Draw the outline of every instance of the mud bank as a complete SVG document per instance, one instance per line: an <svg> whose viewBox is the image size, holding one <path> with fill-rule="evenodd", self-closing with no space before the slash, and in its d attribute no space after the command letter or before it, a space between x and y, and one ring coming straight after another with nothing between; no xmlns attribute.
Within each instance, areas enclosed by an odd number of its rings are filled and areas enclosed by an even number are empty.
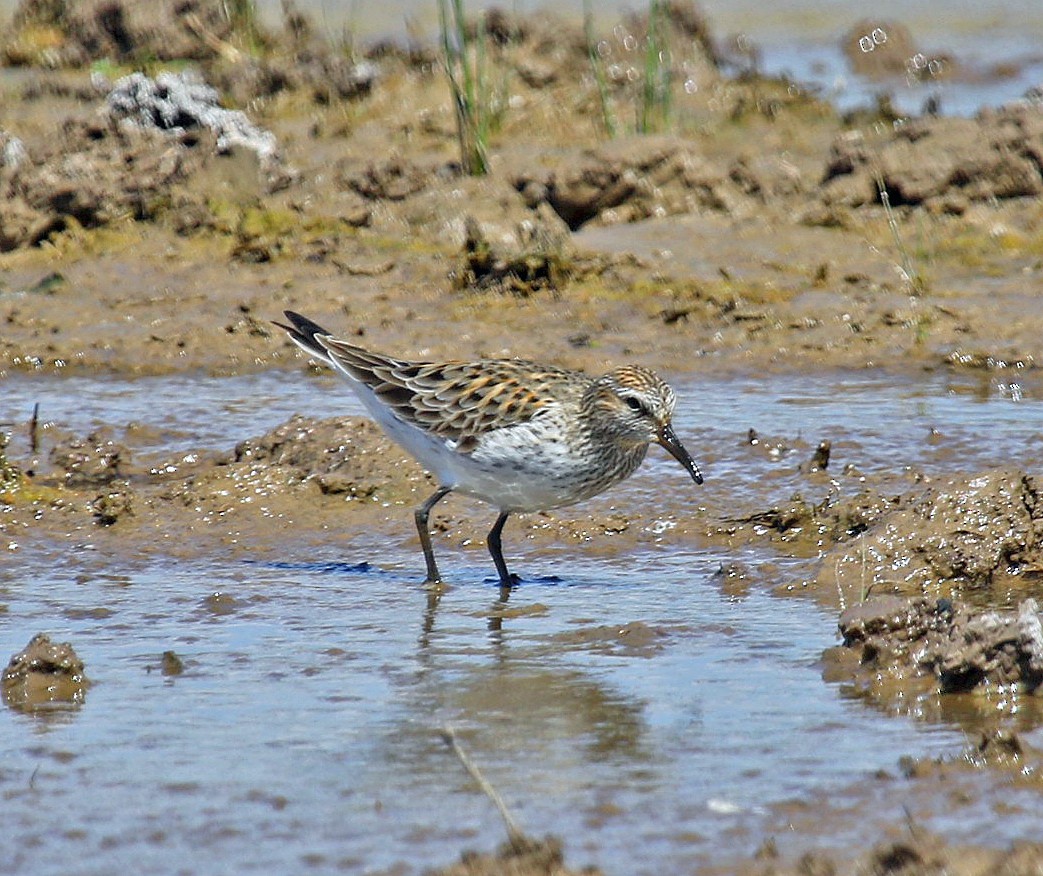
<svg viewBox="0 0 1043 876"><path fill-rule="evenodd" d="M443 79L430 54L381 48L354 63L368 71L367 88L323 98L300 76L274 70L328 70L337 55L307 24L292 18L259 62L209 25L212 9L188 26L156 9L156 22L137 24L140 10L128 4L122 57L174 45L195 35L196 89L252 108L235 123L236 141L209 95L198 112L173 99L182 76L141 77L130 92L127 77L36 69L24 84L7 84L12 110L3 167L4 331L0 366L22 370L157 373L185 370L238 373L295 361L268 321L286 307L302 309L381 348L445 355L542 354L586 368L626 356L671 369L798 369L868 365L906 369L1035 367L1043 321L1032 292L1042 268L1043 121L1031 100L969 119L844 120L792 84L722 75L711 52L696 42L676 60L693 89L677 99L672 133L606 138L582 34L565 24L507 19L508 40L496 52L512 97L490 149L491 172L481 179L461 175ZM60 63L73 66L89 46L92 60L112 57L108 42L82 35L106 21L100 9L46 24L61 42ZM611 99L623 109L638 97L626 77L611 84ZM676 40L697 31L679 7L671 21ZM636 259L628 252L643 233L659 241ZM40 34L26 11L20 39ZM601 236L573 234L599 227L620 231Z"/></svg>

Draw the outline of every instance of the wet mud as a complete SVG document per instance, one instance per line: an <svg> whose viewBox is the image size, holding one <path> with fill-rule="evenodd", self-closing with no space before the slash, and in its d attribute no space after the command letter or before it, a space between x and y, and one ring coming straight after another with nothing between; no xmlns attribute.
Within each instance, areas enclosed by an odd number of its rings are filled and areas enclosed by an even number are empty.
<svg viewBox="0 0 1043 876"><path fill-rule="evenodd" d="M20 651L11 657L0 682L4 704L10 708L31 713L38 710L62 708L75 708L83 703L90 683L85 673L83 662L69 643L54 643L47 634L39 633Z"/></svg>
<svg viewBox="0 0 1043 876"><path fill-rule="evenodd" d="M436 49L383 43L349 57L290 6L281 32L243 31L216 3L23 3L3 46L6 109L0 146L0 379L56 380L71 373L120 381L146 375L236 376L309 367L271 320L294 307L382 351L429 357L524 356L595 371L625 359L706 381L737 374L768 378L870 368L909 379L928 374L976 375L985 386L1038 386L1043 350L1043 205L1043 116L1037 96L969 118L890 118L886 106L849 119L796 84L733 71L694 6L668 3L667 27L687 47L676 72L692 85L674 108L679 130L607 139L581 27L546 16L495 18L496 60L510 74L511 103L493 140L487 177L463 175ZM784 596L796 590L837 612L842 643L822 654L823 680L876 709L984 734L979 748L951 762L909 763L902 777L868 777L836 812L830 799L777 807L770 816L797 836L781 850L765 837L755 859L730 861L720 872L1029 872L1043 859L1040 846L1020 840L1001 849L878 822L881 845L822 851L834 823L898 782L929 811L952 788L992 806L993 787L1016 777L1038 795L1039 753L1023 736L1040 726L1043 638L1037 604L1043 572L1043 508L1034 471L950 459L943 474L863 472L842 457L844 438L748 433L742 452L751 467L797 453L799 491L782 497L767 481L736 495L711 483L698 505L673 490L634 508L600 501L569 515L534 514L510 524L527 556L565 565L576 552L613 559L661 542L659 526L676 546L766 550L778 564L725 563L713 580L734 599L758 587ZM70 544L91 543L96 569L208 555L278 561L322 551L336 537L415 552L412 512L436 485L368 419L300 414L266 431L176 453L156 450L153 426L111 422L82 435L25 409L0 429L0 545L59 568ZM19 711L82 703L88 685L74 652L38 636L4 672L4 703ZM645 658L687 631L682 621L583 625L552 640L552 647ZM484 567L489 509L451 499L432 515L436 547ZM567 869L558 839L535 848L466 855L442 874L598 872ZM632 107L634 78L613 68L607 91L615 107ZM491 621L539 616L545 607L504 602L483 613ZM895 44L861 75L891 77L908 53ZM153 661L171 683L191 668L172 649ZM234 596L215 592L201 610L215 614L241 609ZM189 59L198 73L155 71L164 61ZM649 24L638 16L626 26L641 36Z"/></svg>
<svg viewBox="0 0 1043 876"><path fill-rule="evenodd" d="M824 654L824 675L831 681L843 683L869 700L883 703L902 695L907 709L916 710L918 701L938 700L938 694L975 693L982 719L1000 713L1031 715L1039 711L1036 695L1041 682L1040 621L1035 599L1027 599L1013 611L981 610L946 599L876 597L842 612L839 625L844 644Z"/></svg>
<svg viewBox="0 0 1043 876"><path fill-rule="evenodd" d="M472 852L465 852L457 864L429 871L429 876L504 876L581 876L599 876L602 871L594 867L587 867L580 870L565 867L561 842L553 838L548 840L532 842L521 850L508 843L495 854L483 854Z"/></svg>

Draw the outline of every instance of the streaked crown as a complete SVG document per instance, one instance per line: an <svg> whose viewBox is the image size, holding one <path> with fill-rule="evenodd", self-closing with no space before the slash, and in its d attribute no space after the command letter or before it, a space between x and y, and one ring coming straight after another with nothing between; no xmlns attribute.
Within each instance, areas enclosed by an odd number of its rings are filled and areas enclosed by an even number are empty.
<svg viewBox="0 0 1043 876"><path fill-rule="evenodd" d="M646 444L656 441L663 428L670 424L676 401L674 391L654 372L640 366L629 365L617 368L596 379L583 398L584 407L588 407L596 422L595 430L626 443Z"/></svg>

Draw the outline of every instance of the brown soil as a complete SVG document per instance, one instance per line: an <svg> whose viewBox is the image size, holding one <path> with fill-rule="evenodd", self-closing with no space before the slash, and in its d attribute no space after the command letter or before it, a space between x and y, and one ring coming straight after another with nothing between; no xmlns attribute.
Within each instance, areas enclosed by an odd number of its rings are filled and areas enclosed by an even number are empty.
<svg viewBox="0 0 1043 876"><path fill-rule="evenodd" d="M923 118L895 125L882 115L853 130L828 107L786 83L720 74L702 21L673 3L673 29L688 36L684 72L698 86L677 102L670 134L606 138L581 32L551 18L497 19L505 38L493 58L508 75L511 102L490 147L491 173L481 179L462 176L447 88L431 49L375 46L367 59L349 63L302 18L291 16L284 33L243 37L212 4L107 2L56 15L57 4L24 4L3 55L28 71L3 80L6 130L0 133L0 374L231 374L306 366L272 322L284 308L297 309L380 350L433 357L520 355L593 370L627 359L668 371L771 373L874 366L895 370L1016 368L1027 381L1043 356L1043 311L1037 293L1043 266L1043 120L1038 106L1018 105L968 119ZM825 656L826 672L889 708L896 690L935 703L950 690L1002 688L1033 704L1043 668L1032 588L1040 581L1042 511L1033 475L1012 469L915 484L880 478L819 507L799 500L737 519L714 506L679 521L676 537L727 544L764 538L809 559L814 597L851 606L840 618L846 644ZM87 531L106 557L209 551L279 552L288 527L297 546L323 543L351 504L356 525L412 542L411 509L432 489L428 477L367 421L297 418L262 436L235 436L233 449L170 460L147 459L102 431L83 437L48 429L35 452L0 459L0 534L60 555L67 534ZM179 116L175 125L143 123L115 113L105 99L117 75L172 58L194 58L205 79L279 144L271 154L242 141L228 146L202 116ZM968 873L1039 868L1043 849L1025 844L1001 854L928 837L910 837L840 857L812 851L792 865L767 851L749 872L834 872L839 868ZM612 532L614 551L643 539L640 516L595 503L581 516L534 515L519 525L540 546ZM438 540L476 551L489 516L448 501L435 519ZM528 867L466 860L445 873L565 873L556 848ZM828 832L830 800L803 822L809 848ZM637 95L625 76L607 83L614 106L630 113ZM93 81L84 64L101 59L126 66ZM899 581L888 572L899 555L912 561ZM1011 587L1018 591L1019 614L1003 614ZM746 573L722 569L728 587ZM986 758L975 769L1008 769ZM891 229L880 189L894 210Z"/></svg>
<svg viewBox="0 0 1043 876"><path fill-rule="evenodd" d="M1035 599L1026 599L1016 611L978 610L944 599L873 597L841 613L840 628L844 644L824 654L824 676L873 702L886 703L900 691L908 709L929 708L938 694L975 692L979 721L1001 709L1040 717L1040 703L1036 695L1043 678L1043 635ZM975 722L969 714L965 722L972 726Z"/></svg>
<svg viewBox="0 0 1043 876"><path fill-rule="evenodd" d="M472 852L463 853L459 862L453 865L429 871L428 876L601 876L601 871L593 866L577 870L568 868L564 863L561 842L553 837L542 841L526 841L521 849L508 842L494 854L483 854Z"/></svg>

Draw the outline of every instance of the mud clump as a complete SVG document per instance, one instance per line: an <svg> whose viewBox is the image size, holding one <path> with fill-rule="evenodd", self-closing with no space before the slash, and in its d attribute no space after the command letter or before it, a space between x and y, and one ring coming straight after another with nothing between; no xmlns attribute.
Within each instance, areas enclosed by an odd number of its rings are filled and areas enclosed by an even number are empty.
<svg viewBox="0 0 1043 876"><path fill-rule="evenodd" d="M862 602L869 595L897 594L907 596L951 597L972 591L999 597L1026 591L1038 584L1043 574L1043 505L1039 500L1037 479L1016 469L1001 468L935 481L915 475L912 489L864 485L857 493L844 495L841 481L818 502L798 492L786 501L740 517L725 518L710 532L728 537L764 538L815 551L819 558L812 573L817 593L838 595L841 605ZM821 475L821 459L803 467L808 479Z"/></svg>
<svg viewBox="0 0 1043 876"><path fill-rule="evenodd" d="M518 228L517 239L523 242L520 246L493 247L479 222L471 216L465 218L466 237L458 269L452 277L458 289L494 289L524 297L545 289L561 291L577 268L570 255L566 238L545 233L546 227L533 222L522 223Z"/></svg>
<svg viewBox="0 0 1043 876"><path fill-rule="evenodd" d="M230 54L234 50L230 41L235 38L235 22L223 3L212 0L161 0L145 3L128 0L78 0L74 2L50 2L46 0L23 0L14 16L11 29L1 51L7 64L79 67L98 60L110 59L126 62L149 58L161 61L188 60L204 61Z"/></svg>
<svg viewBox="0 0 1043 876"><path fill-rule="evenodd" d="M817 503L801 493L795 493L788 500L780 502L765 510L738 517L725 518L717 528L717 532L731 536L747 533L765 535L773 541L792 543L803 543L820 547L824 544L847 543L849 539L870 529L893 509L900 499L888 496L877 490L865 489L855 495L847 497L828 496ZM828 454L824 447L831 447L830 441L822 441L802 470L805 474L813 475L824 470Z"/></svg>
<svg viewBox="0 0 1043 876"><path fill-rule="evenodd" d="M992 611L968 617L962 625L954 623L945 646L938 649L933 657L942 692L968 690L980 684L1016 685L1026 693L1035 693L1043 681L1043 630L1035 600L1029 599L1021 604L1016 614Z"/></svg>
<svg viewBox="0 0 1043 876"><path fill-rule="evenodd" d="M732 212L746 199L743 184L727 171L714 167L675 138L663 136L621 139L575 156L537 156L537 164L515 173L511 181L530 208L547 202L573 232L592 220L602 224L627 223L650 217L707 211Z"/></svg>
<svg viewBox="0 0 1043 876"><path fill-rule="evenodd" d="M302 491L346 501L372 500L390 495L403 486L404 479L399 466L389 466L386 461L391 445L376 426L367 420L344 418L318 420L297 415L262 436L241 441L231 453L218 460L217 464L174 488L174 494L186 504L224 513L236 506L250 506L259 496L275 502L280 496L292 504L294 496Z"/></svg>
<svg viewBox="0 0 1043 876"><path fill-rule="evenodd" d="M851 69L855 74L872 79L880 79L905 75L910 66L910 59L917 55L918 49L908 27L898 22L861 20L851 27L844 35L841 41L841 48Z"/></svg>
<svg viewBox="0 0 1043 876"><path fill-rule="evenodd" d="M123 485L99 495L90 503L96 523L103 526L111 526L127 516L133 516L134 496L129 487Z"/></svg>
<svg viewBox="0 0 1043 876"><path fill-rule="evenodd" d="M816 874L861 873L872 874L900 873L906 876L933 876L937 874L952 874L956 876L987 876L991 874L1024 874L1037 873L1043 863L1043 843L1016 842L1006 849L962 846L918 827L911 831L908 824L894 831L896 836L882 841L868 851L856 857L841 851L814 850L806 852L793 862L780 861L773 842L769 841L763 846L755 861L742 863L729 872L745 876L801 876Z"/></svg>
<svg viewBox="0 0 1043 876"><path fill-rule="evenodd" d="M0 190L3 205L0 215L0 252L37 244L75 224L85 228L103 226L129 215L139 219L155 217L160 204L169 198L169 185L184 179L191 164L190 152L182 153L162 135L140 131L119 131L98 120L68 119L63 123L51 147L43 146L40 151L30 149L30 157L0 170Z"/></svg>
<svg viewBox="0 0 1043 876"><path fill-rule="evenodd" d="M469 851L462 854L459 862L450 866L427 871L427 876L600 876L601 872L597 867L587 867L577 870L565 866L561 841L553 836L542 840L527 839L524 843L505 842L495 854L485 854Z"/></svg>
<svg viewBox="0 0 1043 876"><path fill-rule="evenodd" d="M68 643L56 644L45 633L37 633L22 651L13 656L3 674L1 684L4 703L14 709L27 712L67 706L80 706L84 701L89 681L85 675L83 662Z"/></svg>
<svg viewBox="0 0 1043 876"><path fill-rule="evenodd" d="M69 119L64 122L51 144L30 151L30 157L0 171L0 190L3 206L0 210L0 252L36 245L73 225L88 228L104 226L130 216L138 220L153 219L177 201L170 188L188 179L202 167L207 150L193 148L201 142L199 132L171 135L153 130L121 128L102 119Z"/></svg>
<svg viewBox="0 0 1043 876"><path fill-rule="evenodd" d="M237 173L248 188L268 194L287 187L296 179L295 172L282 161L274 135L252 123L243 113L221 107L218 92L192 74L160 73L154 80L137 72L118 81L107 94L104 112L84 118L65 118L55 136L43 142L22 146L17 158L0 162L0 252L36 245L71 227L95 228L126 220L151 221L170 211L180 218L174 224L188 228L201 224L197 216L211 217L205 172L218 161L233 165L237 156L248 156L246 173Z"/></svg>
<svg viewBox="0 0 1043 876"><path fill-rule="evenodd" d="M869 689L883 681L912 682L922 678L935 679L939 693L957 693L989 688L1035 696L1043 682L1043 629L1035 600L1024 600L1016 611L981 611L943 599L885 597L875 597L842 612L838 626L845 642L841 647L857 655L857 667L852 667L851 678ZM839 664L844 657L833 654Z"/></svg>
<svg viewBox="0 0 1043 876"><path fill-rule="evenodd" d="M346 492L333 485L341 483L338 478L349 470L356 471L357 458L371 450L372 440L382 435L369 421L346 418L318 420L296 415L288 421L259 437L245 440L237 444L230 458L224 460L225 464L251 463L268 465L291 469L302 479L315 478L321 486L325 483L331 485L327 492Z"/></svg>
<svg viewBox="0 0 1043 876"><path fill-rule="evenodd" d="M883 185L892 206L923 205L938 212L963 213L971 203L1026 197L1038 197L1043 191L1043 115L1029 106L1014 105L995 110L984 111L976 118L921 118L897 126L888 139L878 143L870 142L860 131L846 132L834 140L823 176L819 195L824 204L856 207L880 203L879 188Z"/></svg>
<svg viewBox="0 0 1043 876"><path fill-rule="evenodd" d="M346 175L342 182L344 186L370 201L401 201L428 188L433 179L448 173L444 167L434 166L426 166L396 156L382 162L372 163L359 171Z"/></svg>
<svg viewBox="0 0 1043 876"><path fill-rule="evenodd" d="M181 657L171 650L167 650L162 653L160 664L161 671L164 676L172 677L181 675L184 671L184 664Z"/></svg>
<svg viewBox="0 0 1043 876"><path fill-rule="evenodd" d="M116 442L106 430L99 430L89 434L86 438L72 437L60 442L51 449L50 461L63 475L64 482L67 486L78 488L110 484L123 475L130 460L130 451L124 446Z"/></svg>
<svg viewBox="0 0 1043 876"><path fill-rule="evenodd" d="M826 587L846 594L887 591L909 595L929 593L940 597L962 589L1026 588L1039 580L1042 566L1043 504L1039 500L1035 478L1011 469L996 469L969 476L959 476L892 499L857 532L857 539L847 538L824 555L817 578Z"/></svg>

